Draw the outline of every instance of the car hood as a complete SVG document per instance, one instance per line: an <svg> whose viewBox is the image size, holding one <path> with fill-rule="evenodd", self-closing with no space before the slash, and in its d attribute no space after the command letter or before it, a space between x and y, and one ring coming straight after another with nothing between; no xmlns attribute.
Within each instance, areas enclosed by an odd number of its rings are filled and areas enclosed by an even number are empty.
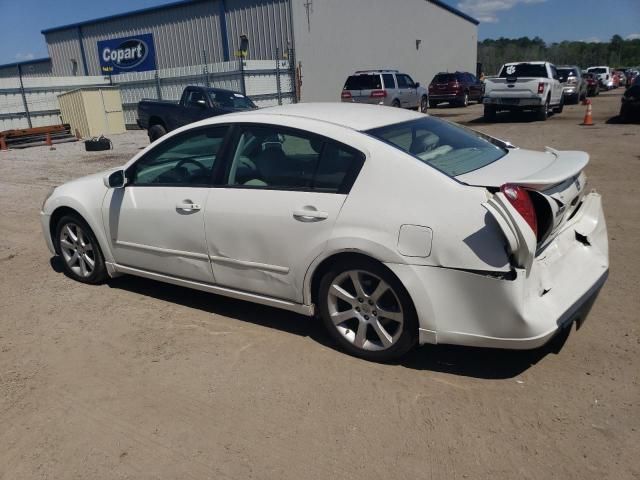
<svg viewBox="0 0 640 480"><path fill-rule="evenodd" d="M456 177L456 179L469 185L491 187L499 187L506 183L515 183L531 189L541 190L558 184L570 178L575 177L585 168L589 160L588 154L580 151L558 151L547 147L545 151L541 152L523 149L510 149L508 154L496 161L482 168Z"/></svg>

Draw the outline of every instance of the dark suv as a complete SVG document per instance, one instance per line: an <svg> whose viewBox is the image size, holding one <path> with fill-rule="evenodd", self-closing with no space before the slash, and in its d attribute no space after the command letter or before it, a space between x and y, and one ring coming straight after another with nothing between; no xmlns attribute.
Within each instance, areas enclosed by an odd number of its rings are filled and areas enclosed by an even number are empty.
<svg viewBox="0 0 640 480"><path fill-rule="evenodd" d="M471 100L481 102L483 93L483 85L473 74L466 72L461 72L449 73L441 72L434 77L429 86L429 104L431 108L435 108L439 103L447 102L466 107Z"/></svg>

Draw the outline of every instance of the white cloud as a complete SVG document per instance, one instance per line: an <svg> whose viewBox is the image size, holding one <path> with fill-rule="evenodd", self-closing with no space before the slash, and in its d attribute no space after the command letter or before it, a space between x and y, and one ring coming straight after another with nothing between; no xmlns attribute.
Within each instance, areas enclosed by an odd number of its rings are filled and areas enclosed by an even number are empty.
<svg viewBox="0 0 640 480"><path fill-rule="evenodd" d="M16 53L15 58L16 60L20 61L31 60L35 58L35 55L32 53L22 53L18 52L20 53Z"/></svg>
<svg viewBox="0 0 640 480"><path fill-rule="evenodd" d="M640 33L633 33L631 34L626 36L625 39L628 40L635 40L640 39Z"/></svg>
<svg viewBox="0 0 640 480"><path fill-rule="evenodd" d="M547 0L464 0L458 3L457 8L469 14L482 22L489 23L495 23L499 21L497 13L509 10L519 4L532 4L541 3Z"/></svg>
<svg viewBox="0 0 640 480"><path fill-rule="evenodd" d="M592 37L585 38L581 40L580 41L588 43L601 43L604 41L598 37L594 37L596 36Z"/></svg>

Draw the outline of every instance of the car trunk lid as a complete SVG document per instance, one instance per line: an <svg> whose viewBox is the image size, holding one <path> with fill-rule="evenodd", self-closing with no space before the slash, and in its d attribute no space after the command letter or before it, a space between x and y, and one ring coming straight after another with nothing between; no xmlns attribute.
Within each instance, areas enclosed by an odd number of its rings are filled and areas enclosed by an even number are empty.
<svg viewBox="0 0 640 480"><path fill-rule="evenodd" d="M517 265L526 268L530 267L537 253L545 248L578 210L585 192L586 178L583 171L590 157L584 152L574 151L558 151L547 147L545 152L537 152L519 149L511 149L509 154L487 166L455 178L467 184L485 187L489 190L491 197L484 205L500 226L505 234ZM507 184L519 185L530 193L538 221L538 232L537 236L514 207L500 190L501 186Z"/></svg>

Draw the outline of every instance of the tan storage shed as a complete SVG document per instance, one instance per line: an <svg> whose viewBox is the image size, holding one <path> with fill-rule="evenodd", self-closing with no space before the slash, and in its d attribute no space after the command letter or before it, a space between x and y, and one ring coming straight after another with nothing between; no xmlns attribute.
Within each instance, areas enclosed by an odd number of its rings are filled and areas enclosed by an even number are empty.
<svg viewBox="0 0 640 480"><path fill-rule="evenodd" d="M58 95L62 123L70 123L72 134L77 129L84 138L103 135L125 133L125 123L119 87L103 86L99 87L87 87L74 90Z"/></svg>

